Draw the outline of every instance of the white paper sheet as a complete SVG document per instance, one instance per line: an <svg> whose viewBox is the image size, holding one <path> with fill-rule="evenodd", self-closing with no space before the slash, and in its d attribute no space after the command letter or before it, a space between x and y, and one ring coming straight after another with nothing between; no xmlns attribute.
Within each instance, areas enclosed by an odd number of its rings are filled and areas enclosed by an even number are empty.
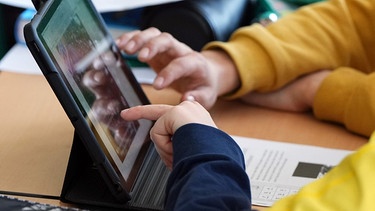
<svg viewBox="0 0 375 211"><path fill-rule="evenodd" d="M270 206L279 199L297 192L303 186L323 176L331 168L338 164L343 158L353 151L333 149L320 147L263 140L236 136L232 136L239 145L243 151L246 165L246 171L250 179L251 186L252 200L253 205Z"/></svg>
<svg viewBox="0 0 375 211"><path fill-rule="evenodd" d="M7 71L20 73L31 74L41 74L41 72L35 61L32 57L26 46L21 44L15 44L0 61L0 70L3 71Z"/></svg>
<svg viewBox="0 0 375 211"><path fill-rule="evenodd" d="M137 8L147 6L161 4L178 1L181 1L179 0L92 0L95 6L99 12L107 12L120 11L124 10ZM32 4L31 0L0 0L0 3L12 6L23 8L34 8L33 4Z"/></svg>

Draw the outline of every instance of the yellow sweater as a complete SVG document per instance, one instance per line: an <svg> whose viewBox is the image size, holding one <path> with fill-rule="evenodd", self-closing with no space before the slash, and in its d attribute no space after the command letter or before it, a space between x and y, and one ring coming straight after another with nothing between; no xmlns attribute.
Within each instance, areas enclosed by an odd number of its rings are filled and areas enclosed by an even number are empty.
<svg viewBox="0 0 375 211"><path fill-rule="evenodd" d="M337 166L320 179L303 187L297 194L284 198L276 202L269 210L282 211L286 210L301 211L342 211L346 210L351 211L366 211L375 210L375 132L369 142L353 154L347 157Z"/></svg>
<svg viewBox="0 0 375 211"><path fill-rule="evenodd" d="M369 137L375 127L375 75L374 71L375 65L375 0L332 0L303 7L297 11L286 16L265 28L257 24L237 30L232 36L228 42L214 42L207 45L205 49L220 48L226 51L233 59L238 69L242 84L239 90L229 98L238 98L252 91L267 92L277 89L289 82L304 74L323 69L329 69L334 71L323 82L314 100L313 110L316 117L320 119L344 124L349 130Z"/></svg>

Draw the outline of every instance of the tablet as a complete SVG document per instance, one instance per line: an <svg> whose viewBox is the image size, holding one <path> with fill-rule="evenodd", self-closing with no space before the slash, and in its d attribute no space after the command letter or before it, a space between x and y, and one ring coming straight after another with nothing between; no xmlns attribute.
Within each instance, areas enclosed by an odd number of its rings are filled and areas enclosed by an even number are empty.
<svg viewBox="0 0 375 211"><path fill-rule="evenodd" d="M144 160L147 150L150 145L149 132L154 122L148 120L126 121L120 117L121 110L134 106L148 104L148 100L107 30L103 21L90 1L86 0L73 1L61 0L50 0L41 6L34 18L24 29L27 45L71 121L76 131L86 148L108 183L113 186L114 193L118 198L127 200L131 198L131 192Z"/></svg>

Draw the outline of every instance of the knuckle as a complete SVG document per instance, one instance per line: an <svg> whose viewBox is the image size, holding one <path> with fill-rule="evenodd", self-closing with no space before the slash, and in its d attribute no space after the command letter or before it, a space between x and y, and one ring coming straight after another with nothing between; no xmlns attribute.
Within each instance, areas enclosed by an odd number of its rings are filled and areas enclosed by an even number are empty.
<svg viewBox="0 0 375 211"><path fill-rule="evenodd" d="M172 35L169 33L165 32L161 32L160 37L162 37L166 39L174 39Z"/></svg>
<svg viewBox="0 0 375 211"><path fill-rule="evenodd" d="M154 34L160 34L161 32L158 28L154 27L151 27L145 30L147 31Z"/></svg>

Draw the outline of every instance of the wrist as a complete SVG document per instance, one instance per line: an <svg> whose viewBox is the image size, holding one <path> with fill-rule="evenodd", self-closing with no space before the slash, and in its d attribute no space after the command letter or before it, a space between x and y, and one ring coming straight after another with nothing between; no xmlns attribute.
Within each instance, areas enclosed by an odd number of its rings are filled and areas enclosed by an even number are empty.
<svg viewBox="0 0 375 211"><path fill-rule="evenodd" d="M217 49L213 50L208 50L202 51L202 55L205 57L208 62L209 70L211 73L211 77L213 77L217 87L217 92L218 96L225 95L233 92L240 87L240 81L238 72L236 67L233 61L228 54L224 51Z"/></svg>

